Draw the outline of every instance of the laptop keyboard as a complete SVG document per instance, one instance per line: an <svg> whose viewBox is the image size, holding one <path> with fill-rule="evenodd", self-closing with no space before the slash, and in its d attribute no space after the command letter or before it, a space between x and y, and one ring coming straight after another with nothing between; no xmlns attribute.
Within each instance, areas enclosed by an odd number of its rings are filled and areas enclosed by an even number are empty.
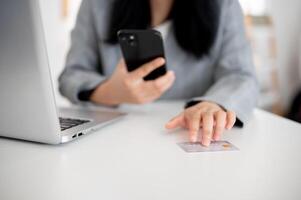
<svg viewBox="0 0 301 200"><path fill-rule="evenodd" d="M91 121L87 120L74 119L68 118L59 118L61 129L61 131L67 130L68 129L73 128L77 126L82 125Z"/></svg>

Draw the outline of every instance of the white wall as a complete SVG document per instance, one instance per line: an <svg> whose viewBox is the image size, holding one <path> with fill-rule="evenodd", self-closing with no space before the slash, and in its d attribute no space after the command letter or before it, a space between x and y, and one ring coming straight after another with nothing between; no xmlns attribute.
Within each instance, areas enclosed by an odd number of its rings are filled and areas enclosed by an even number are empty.
<svg viewBox="0 0 301 200"><path fill-rule="evenodd" d="M68 104L68 101L61 97L58 91L58 84L57 80L59 75L64 67L66 55L68 51L70 43L70 32L74 25L75 20L77 12L80 2L80 0L74 0L70 1L70 5L69 16L68 18L63 18L62 15L61 5L62 1L60 0L40 0L40 4L46 37L46 41L50 64L57 102L61 105Z"/></svg>
<svg viewBox="0 0 301 200"><path fill-rule="evenodd" d="M265 14L267 9L267 0L239 0L243 9L245 13L251 15L260 16Z"/></svg>
<svg viewBox="0 0 301 200"><path fill-rule="evenodd" d="M301 35L301 11L300 13L301 5L301 0L268 0L268 9L272 16L274 21L276 34L278 53L278 59L277 64L279 74L281 95L283 100L286 107L291 103L291 99L295 94L297 90L301 88L301 73L300 75L301 67L299 61L300 50L300 46L299 39Z"/></svg>

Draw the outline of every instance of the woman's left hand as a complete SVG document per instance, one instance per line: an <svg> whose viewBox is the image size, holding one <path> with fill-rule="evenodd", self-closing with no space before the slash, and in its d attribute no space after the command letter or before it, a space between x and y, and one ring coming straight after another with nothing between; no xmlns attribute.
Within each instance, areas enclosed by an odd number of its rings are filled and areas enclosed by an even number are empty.
<svg viewBox="0 0 301 200"><path fill-rule="evenodd" d="M209 146L212 140L220 140L221 136L225 129L229 130L234 126L236 119L236 114L231 111L226 111L218 105L214 103L210 102L202 102L187 109L167 123L166 126L167 129L174 129L180 127L185 128L189 130L190 142L197 142L199 137L200 142L205 146Z"/></svg>

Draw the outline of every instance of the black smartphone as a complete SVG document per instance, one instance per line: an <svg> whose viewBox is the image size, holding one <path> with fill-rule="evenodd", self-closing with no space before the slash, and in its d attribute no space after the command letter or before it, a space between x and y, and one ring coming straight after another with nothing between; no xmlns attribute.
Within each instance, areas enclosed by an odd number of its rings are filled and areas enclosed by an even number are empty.
<svg viewBox="0 0 301 200"><path fill-rule="evenodd" d="M130 72L138 68L144 64L153 60L156 58L161 57L165 58L163 42L162 38L161 33L155 30L120 30L118 33L118 38L124 58L129 72ZM167 70L165 64L152 72L143 79L147 81L150 80L154 80L166 74Z"/></svg>

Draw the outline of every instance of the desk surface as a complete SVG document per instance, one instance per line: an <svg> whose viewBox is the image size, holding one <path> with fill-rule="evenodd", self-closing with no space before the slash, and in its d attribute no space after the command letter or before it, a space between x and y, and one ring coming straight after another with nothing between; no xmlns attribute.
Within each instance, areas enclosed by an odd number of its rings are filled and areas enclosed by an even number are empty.
<svg viewBox="0 0 301 200"><path fill-rule="evenodd" d="M173 133L167 133L163 128L166 121L176 114L182 109L183 104L178 102L168 103L162 102L141 107L135 106L122 107L121 109L130 113L126 118L95 133L68 144L56 146L51 146L0 138L0 199L7 200L84 200L104 199L109 200L170 200L199 199L260 200L281 200L285 199L294 200L301 199L301 125L292 122L256 109L250 123L243 129L236 129L228 132L222 137L237 146L241 150L236 152L204 153L187 154L175 143L188 140L188 138L183 130L179 130Z"/></svg>

